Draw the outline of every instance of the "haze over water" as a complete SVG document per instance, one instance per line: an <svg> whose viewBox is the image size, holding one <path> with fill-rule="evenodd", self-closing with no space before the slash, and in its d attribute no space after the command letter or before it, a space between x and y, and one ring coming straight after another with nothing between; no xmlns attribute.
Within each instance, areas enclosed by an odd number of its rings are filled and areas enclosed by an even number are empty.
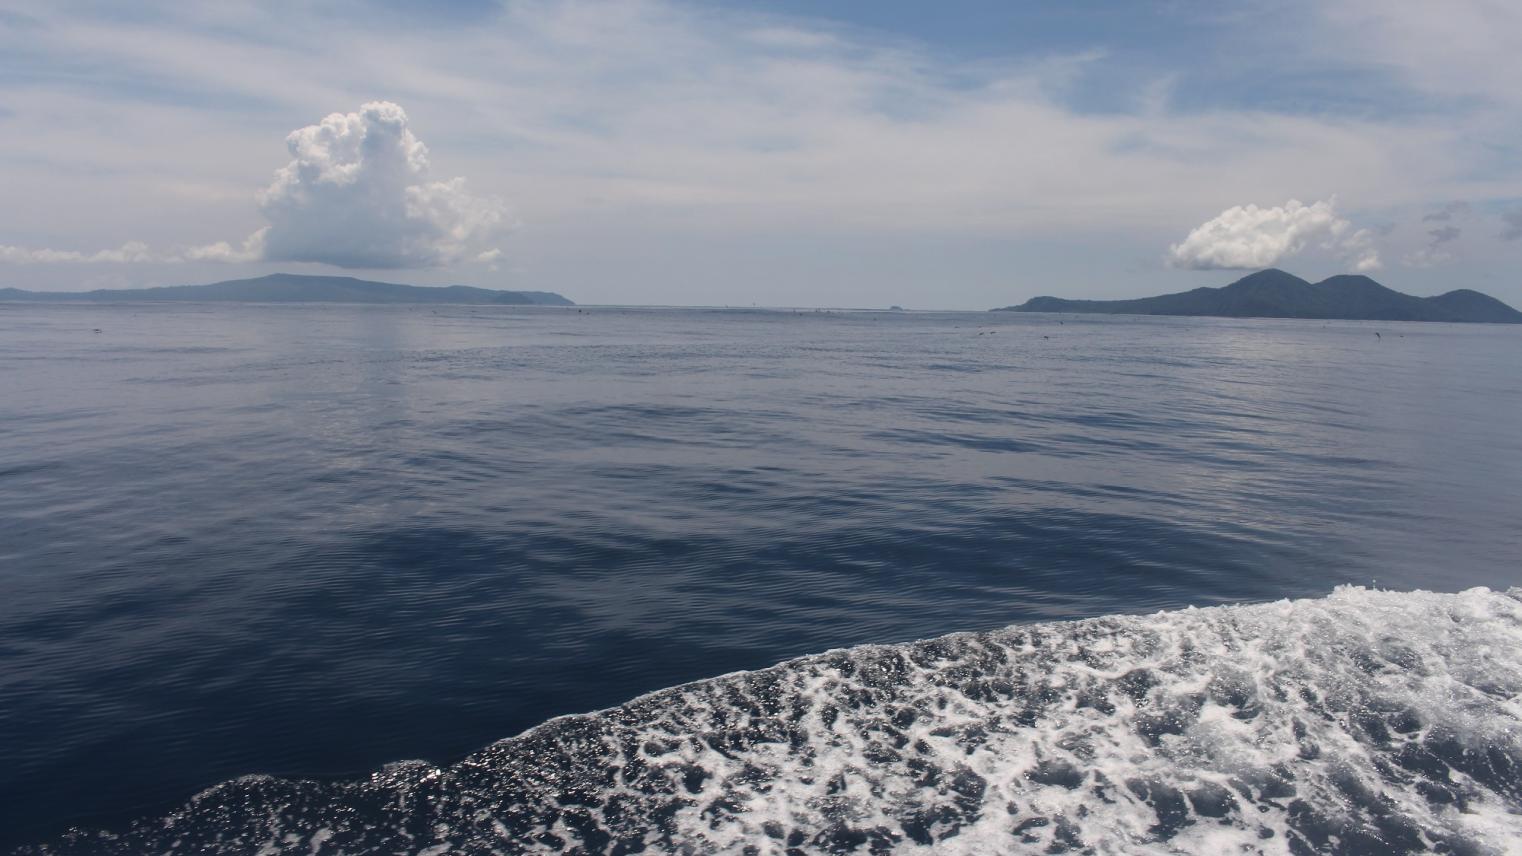
<svg viewBox="0 0 1522 856"><path fill-rule="evenodd" d="M1005 625L1327 594L1339 583L1441 591L1522 585L1522 330L1498 326L948 313L320 306L0 306L0 792L5 845L165 812L201 789L245 773L348 778L403 758L445 763L556 716L615 706L645 692L843 646L902 642Z"/></svg>

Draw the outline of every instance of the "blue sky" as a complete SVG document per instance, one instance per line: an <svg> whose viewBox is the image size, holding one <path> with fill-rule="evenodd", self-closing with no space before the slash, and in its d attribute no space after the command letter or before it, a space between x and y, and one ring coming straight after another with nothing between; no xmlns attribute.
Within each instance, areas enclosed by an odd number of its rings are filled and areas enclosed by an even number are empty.
<svg viewBox="0 0 1522 856"><path fill-rule="evenodd" d="M1258 3L765 2L383 2L136 4L0 1L0 286L60 289L202 282L284 270L349 273L406 282L556 290L585 303L833 305L987 308L1041 295L1121 297L1221 284L1270 264L1313 278L1357 269L1413 294L1470 286L1522 305L1522 4L1481 0L1428 4L1358 0Z"/></svg>

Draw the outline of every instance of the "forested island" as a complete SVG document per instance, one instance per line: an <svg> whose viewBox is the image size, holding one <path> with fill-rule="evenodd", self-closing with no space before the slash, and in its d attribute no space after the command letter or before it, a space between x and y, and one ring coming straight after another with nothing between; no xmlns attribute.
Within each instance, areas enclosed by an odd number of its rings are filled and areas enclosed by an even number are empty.
<svg viewBox="0 0 1522 856"><path fill-rule="evenodd" d="M1185 292L1127 300L1076 300L1046 296L1036 297L1018 306L1003 307L992 311L1319 319L1501 323L1522 323L1522 313L1493 297L1468 289L1458 289L1433 297L1418 297L1397 292L1364 275L1338 275L1314 284L1281 270L1269 269L1249 275L1221 288L1203 287Z"/></svg>
<svg viewBox="0 0 1522 856"><path fill-rule="evenodd" d="M573 306L573 302L556 293L537 291L504 291L460 285L427 287L357 279L352 277L303 275L279 273L256 278L224 281L208 284L129 289L103 289L81 292L46 292L7 288L0 289L0 301L59 302L67 301L116 302L168 301L278 303L298 302L323 303L520 305Z"/></svg>

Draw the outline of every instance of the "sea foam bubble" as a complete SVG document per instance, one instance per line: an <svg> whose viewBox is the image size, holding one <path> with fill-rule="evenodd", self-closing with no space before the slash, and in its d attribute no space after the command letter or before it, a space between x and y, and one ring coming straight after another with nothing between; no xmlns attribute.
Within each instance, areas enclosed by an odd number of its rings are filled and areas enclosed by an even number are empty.
<svg viewBox="0 0 1522 856"><path fill-rule="evenodd" d="M142 821L122 833L76 833L35 851L50 853L737 853L892 852L1293 853L1522 853L1522 589L1395 593L1343 586L1324 598L1029 625L902 644L840 650L655 692L608 711L558 718L446 767L404 762L357 781L319 783L251 776L213 787L166 817Z"/></svg>

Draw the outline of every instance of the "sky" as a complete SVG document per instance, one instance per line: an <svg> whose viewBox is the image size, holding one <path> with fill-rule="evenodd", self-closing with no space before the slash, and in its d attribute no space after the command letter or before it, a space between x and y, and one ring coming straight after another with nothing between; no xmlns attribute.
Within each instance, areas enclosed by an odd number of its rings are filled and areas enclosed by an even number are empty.
<svg viewBox="0 0 1522 856"><path fill-rule="evenodd" d="M1275 266L1311 279L1357 271L1416 295L1469 286L1522 307L1522 4L1511 0L1328 0L1018 3L1011 0L722 2L531 0L137 3L0 0L0 286L60 290L199 283L284 271L347 275L418 284L552 290L585 304L832 306L987 309L1045 294L1111 299L1225 284L1254 269Z"/></svg>

